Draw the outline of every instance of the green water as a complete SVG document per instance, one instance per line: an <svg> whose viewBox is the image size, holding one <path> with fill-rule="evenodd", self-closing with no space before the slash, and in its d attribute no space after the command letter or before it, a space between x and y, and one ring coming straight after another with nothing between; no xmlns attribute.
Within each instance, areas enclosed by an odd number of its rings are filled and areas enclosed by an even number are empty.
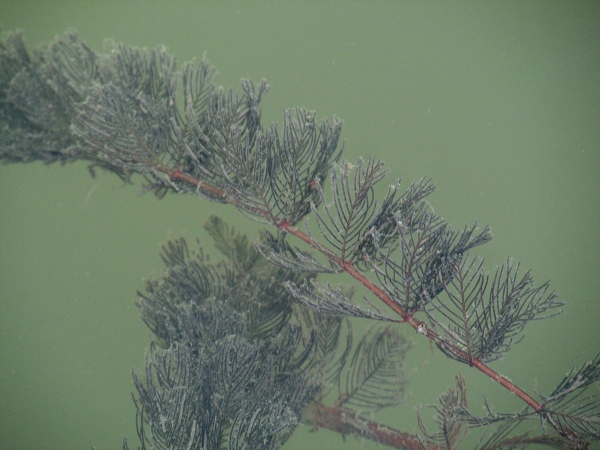
<svg viewBox="0 0 600 450"><path fill-rule="evenodd" d="M431 198L432 207L457 227L475 220L492 226L496 239L481 250L491 270L508 256L521 260L539 282L549 279L568 306L561 318L529 325L526 339L502 360L491 365L526 390L548 393L570 368L594 357L600 349L598 276L600 266L600 3L596 2L286 2L155 2L1 1L0 18L5 30L23 29L29 46L49 42L54 35L74 27L91 47L101 52L105 38L138 46L166 45L180 62L207 55L220 71L219 84L237 86L240 78L267 79L273 86L262 108L265 120L279 120L284 107L303 106L317 110L321 118L335 113L345 120L346 159L375 156L387 162L393 175L408 181L432 176L439 189ZM169 237L202 235L201 223L214 211L244 228L247 223L234 210L187 197L169 196L161 201L104 173L92 180L83 164L45 166L35 164L0 166L0 449L117 449L125 436L135 444L135 411L131 399L131 368L141 369L150 337L134 304L144 280L163 270L157 250ZM480 374L447 360L407 329L416 344L409 361L413 374L408 401L400 407L379 413L373 418L409 432L418 432L415 406L436 403L438 395L453 385L456 372L464 373L475 413L484 394L502 413L522 408L518 401ZM380 448L372 444L302 427L284 448Z"/></svg>

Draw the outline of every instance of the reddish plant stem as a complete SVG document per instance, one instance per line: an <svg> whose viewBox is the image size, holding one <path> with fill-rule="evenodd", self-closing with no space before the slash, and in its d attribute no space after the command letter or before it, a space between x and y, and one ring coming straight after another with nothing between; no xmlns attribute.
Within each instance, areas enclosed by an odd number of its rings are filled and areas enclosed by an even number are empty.
<svg viewBox="0 0 600 450"><path fill-rule="evenodd" d="M304 421L318 428L325 428L343 435L348 434L362 437L378 443L384 445L399 449L408 450L422 450L424 447L424 442L415 436L381 424L369 421L354 413L343 408L326 406L320 403L313 403L308 407L304 417ZM429 443L428 449L435 450L439 450L440 448Z"/></svg>
<svg viewBox="0 0 600 450"><path fill-rule="evenodd" d="M505 377L497 373L479 359L474 358L470 360L470 364L516 395L533 408L537 413L543 412L543 405L538 402L528 394Z"/></svg>
<svg viewBox="0 0 600 450"><path fill-rule="evenodd" d="M308 235L297 229L284 219L275 225L282 230L295 236L323 254L333 262L337 264L346 272L362 284L402 318L402 322L406 322L419 332L435 342L441 342L440 336L432 330L427 329L423 330L421 322L417 320L396 302L382 289L371 281L349 263L339 258L330 250L315 241ZM456 355L467 361L471 365L517 396L539 413L543 412L543 406L528 394L505 377L496 372L479 359L473 358L468 354L457 348L447 345ZM214 195L225 196L223 190L195 178L178 170L171 170L161 167L160 170L173 178L189 183Z"/></svg>
<svg viewBox="0 0 600 450"><path fill-rule="evenodd" d="M165 167L160 167L157 169L166 174L171 178L180 180L186 182L215 196L223 198L225 197L225 192L221 189L217 187L200 180L186 173L181 172L179 169L171 170Z"/></svg>
<svg viewBox="0 0 600 450"><path fill-rule="evenodd" d="M332 253L328 249L324 249L320 244L317 245L312 238L294 227L284 220L277 226L302 240L316 249L328 255L330 259L338 264L350 275L356 279L393 310L402 317L403 321L410 324L414 329L425 335L430 339L437 342L441 340L440 336L432 330L424 330L420 329L421 322L415 319L399 305L383 290L367 278L360 272L353 268L351 264L335 257L330 256ZM543 411L543 406L524 391L510 381L505 377L499 374L477 358L473 358L465 352L455 347L449 346L453 352L486 375L520 398L538 412Z"/></svg>

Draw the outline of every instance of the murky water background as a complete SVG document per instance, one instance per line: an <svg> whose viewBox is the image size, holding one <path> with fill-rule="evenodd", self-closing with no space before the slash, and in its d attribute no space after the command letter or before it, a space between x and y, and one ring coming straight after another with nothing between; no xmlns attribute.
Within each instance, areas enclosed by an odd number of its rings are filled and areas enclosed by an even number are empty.
<svg viewBox="0 0 600 450"><path fill-rule="evenodd" d="M561 318L529 325L525 340L493 367L527 390L548 393L570 368L594 357L600 349L598 275L600 268L600 56L600 5L593 2L329 2L128 2L22 1L0 3L0 18L5 30L23 29L29 46L50 42L54 35L75 27L90 46L101 52L105 38L138 46L166 45L181 63L205 54L220 71L219 84L239 87L239 78L267 79L273 86L262 108L265 121L281 120L284 107L303 106L317 110L320 118L335 114L345 119L346 160L375 156L387 162L393 177L403 176L406 182L431 176L439 188L430 200L434 209L458 228L475 220L492 226L496 239L481 250L491 271L509 255L522 261L540 283L549 278L568 308ZM143 326L134 303L144 280L162 273L158 249L170 237L203 235L201 224L213 211L251 232L257 228L229 208L182 196L169 196L160 202L150 195L140 196L140 185L124 186L116 177L101 173L93 180L82 163L65 166L15 165L0 168L0 449L119 448L124 435L135 443L135 411L129 394L133 390L130 369L141 369L151 333ZM522 405L482 375L446 359L407 329L416 344L408 361L413 372L409 400L400 407L377 414L376 419L409 432L417 432L415 406L436 403L438 395L453 385L456 372L465 374L473 406L487 395L500 412L512 412ZM301 427L285 448L376 448L371 444Z"/></svg>

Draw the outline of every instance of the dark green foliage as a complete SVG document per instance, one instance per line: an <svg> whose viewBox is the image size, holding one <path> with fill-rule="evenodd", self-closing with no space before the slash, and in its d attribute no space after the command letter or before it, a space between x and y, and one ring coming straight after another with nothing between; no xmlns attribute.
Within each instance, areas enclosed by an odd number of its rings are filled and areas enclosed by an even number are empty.
<svg viewBox="0 0 600 450"><path fill-rule="evenodd" d="M384 164L380 161L370 160L366 162L359 160L356 166L344 161L340 167L334 169L331 174L332 204L325 203L323 215L313 205L313 212L322 235L342 261L351 260L359 249L359 244L364 238L365 232L373 220L377 211L377 206L373 186L385 176ZM321 188L319 191L323 202L325 197Z"/></svg>
<svg viewBox="0 0 600 450"><path fill-rule="evenodd" d="M590 441L598 439L600 432L600 418L597 412L600 408L600 395L598 391L598 384L600 380L600 354L595 359L586 363L578 370L572 369L548 397L544 397L544 404L548 420L554 428L560 432L574 431L573 440L582 438Z"/></svg>
<svg viewBox="0 0 600 450"><path fill-rule="evenodd" d="M90 84L90 78L94 73L94 54L70 32L58 39L45 50L38 50L32 57L27 53L21 33L11 33L4 38L0 47L0 121L2 132L0 136L0 156L3 160L15 162L26 162L41 160L47 163L80 158L75 140L70 135L69 128L76 103L81 101L86 97L82 94ZM72 63L72 70L65 70Z"/></svg>
<svg viewBox="0 0 600 450"><path fill-rule="evenodd" d="M459 448L467 433L467 424L460 414L467 406L466 386L464 380L461 376L457 376L457 384L455 389L449 389L447 392L440 396L438 404L431 407L436 411L434 420L438 428L437 432L431 433L427 431L419 415L419 424L422 431L426 437L428 446L436 445L446 449Z"/></svg>
<svg viewBox="0 0 600 450"><path fill-rule="evenodd" d="M116 168L139 172L149 171L169 155L172 138L173 119L177 116L175 101L175 89L176 83L175 60L162 49L151 51L134 50L118 45L104 60L101 69L101 82L93 85L87 92L87 98L80 104L72 118L71 134L88 149L90 159L104 162Z"/></svg>
<svg viewBox="0 0 600 450"><path fill-rule="evenodd" d="M139 397L136 401L138 409L138 429L143 448L221 448L225 445L232 448L278 448L287 438L298 422L302 408L313 398L318 387L299 371L282 375L280 357L289 358L287 352L298 343L293 333L269 344L258 341L251 342L240 335L229 335L213 340L209 335L201 342L174 343L167 350L152 346L147 361L145 380L134 378ZM226 328L228 322L224 321L220 324Z"/></svg>
<svg viewBox="0 0 600 450"><path fill-rule="evenodd" d="M269 87L264 80L256 88L251 81L242 81L243 95L215 88L216 70L204 59L198 65L186 64L181 73L176 70L175 59L164 49L137 49L118 44L107 55L96 55L73 33L68 33L30 58L25 50L21 34L10 34L4 39L0 55L2 64L0 110L3 134L0 144L0 157L4 160L19 162L42 160L48 162L83 159L114 172L128 180L132 172L145 175L151 189L162 197L168 190L198 192L212 200L232 202L246 214L272 222L285 220L294 224L310 212L310 201L318 202L313 182L321 183L342 151L337 148L342 125L339 118L317 124L315 114L303 109L285 111L282 133L275 124L264 130L260 121L260 104ZM185 182L191 179L210 181L212 189L204 190ZM177 83L181 77L183 88L183 112L177 104ZM175 173L186 173L186 180L179 179Z"/></svg>
<svg viewBox="0 0 600 450"><path fill-rule="evenodd" d="M408 215L397 214L397 224L396 233L397 245L379 256L380 263L375 264L376 272L381 283L398 304L411 313L426 309L429 302L443 292L447 283L454 278L453 267L461 262L466 252L475 247L484 244L492 238L489 227L485 227L480 233L474 234L477 228L476 224L459 232L452 230L447 222L420 206L411 209Z"/></svg>
<svg viewBox="0 0 600 450"><path fill-rule="evenodd" d="M335 273L339 272L339 268L330 263L318 261L310 252L298 247L292 247L286 238L286 234L280 233L277 237L267 231L264 231L262 244L259 248L266 258L272 263L281 267L300 272L323 273Z"/></svg>
<svg viewBox="0 0 600 450"><path fill-rule="evenodd" d="M226 259L216 264L211 263L201 250L191 255L184 240L169 243L164 248L162 257L167 267L166 276L147 283L146 292L139 294L142 318L157 338L148 353L145 377L133 376L137 390L138 430L143 448L246 448L279 448L299 422L303 409L312 401L323 396L334 386L338 386L339 405L363 410L395 405L402 399L405 380L402 366L408 345L395 329L375 328L360 340L345 376L345 388L341 388L342 374L352 347L352 335L349 329L344 332L342 319L313 313L292 301L292 293L284 287L284 281L300 282L307 276L268 264L244 236L237 233L218 218L212 217L205 226ZM337 354L341 334L346 334L347 340L342 356Z"/></svg>
<svg viewBox="0 0 600 450"><path fill-rule="evenodd" d="M489 275L483 272L483 260L465 259L453 266L450 281L444 285L447 296L432 298L425 307L433 327L438 329L443 338L438 343L438 347L449 356L467 363L473 358L485 361L491 361L501 358L509 349L523 338L522 330L530 320L546 318L560 313L560 307L564 305L556 300L556 292L549 292L548 282L536 288L532 286L533 280L528 272L519 278L518 265L510 261L498 268L489 286ZM463 358L452 351L453 348L458 348L466 353L469 357Z"/></svg>
<svg viewBox="0 0 600 450"><path fill-rule="evenodd" d="M259 219L274 223L284 220L294 225L310 212L311 201L318 203L315 184L320 184L327 174L333 161L339 158L340 153L336 150L341 130L341 121L335 118L318 126L316 122L314 113L303 109L284 112L283 132L281 136L275 123L265 131L257 130L254 140L237 127L232 128L227 142L214 141L218 146L223 176L226 181L226 192L232 203L244 213Z"/></svg>
<svg viewBox="0 0 600 450"><path fill-rule="evenodd" d="M289 281L285 284L293 294L298 302L320 313L335 315L357 317L387 321L396 321L378 310L373 311L360 306L353 302L349 296L340 289L334 289L329 284L323 283L311 283L305 282L299 286Z"/></svg>
<svg viewBox="0 0 600 450"><path fill-rule="evenodd" d="M394 326L389 325L385 327L373 326L362 338L354 351L345 380L344 390L340 394L336 403L341 406L345 406L364 412L375 411L385 407L395 406L404 400L404 389L407 379L402 368L405 355L410 345Z"/></svg>
<svg viewBox="0 0 600 450"><path fill-rule="evenodd" d="M265 264L245 238L235 233L214 217L208 227L225 256L233 258L214 265L200 252L191 256L184 241L171 242L164 250L163 259L167 266L167 273L162 279L149 282L145 293L139 293L143 319L159 340L149 348L145 378L134 377L139 396L136 400L138 411L138 429L143 448L246 448L277 448L285 441L299 421L303 408L314 399L321 388L321 382L316 371L320 359L328 355L317 351L314 333L297 323L292 324L292 306L286 290L280 286L287 277L302 277ZM263 295L259 296L248 287L258 286Z"/></svg>

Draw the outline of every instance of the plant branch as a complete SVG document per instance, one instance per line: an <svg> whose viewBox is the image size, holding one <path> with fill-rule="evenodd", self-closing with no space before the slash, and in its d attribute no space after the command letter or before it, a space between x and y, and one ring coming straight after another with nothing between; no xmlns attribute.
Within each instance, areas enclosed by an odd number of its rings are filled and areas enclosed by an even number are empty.
<svg viewBox="0 0 600 450"><path fill-rule="evenodd" d="M386 292L366 277L349 263L335 256L332 251L319 244L312 238L284 220L274 224L280 229L295 236L323 254L330 260L362 284L402 318L401 323L408 323L416 332L425 336L436 343L442 343L458 355L470 361L470 365L476 368L509 391L513 393L534 409L535 413L543 413L543 406L528 394L505 377L495 371L486 364L478 359L470 356L465 352L457 347L443 340L439 334L424 326L423 322L416 319L391 298ZM176 171L162 170L169 176L192 184L197 187L201 187L214 194L218 192L225 195L220 189L198 180L189 175Z"/></svg>
<svg viewBox="0 0 600 450"><path fill-rule="evenodd" d="M405 450L423 450L425 442L414 435L402 432L396 429L374 422L369 421L355 413L344 408L327 406L316 402L307 407L303 418L305 423L312 425L316 428L325 428L343 435L349 434L361 437L394 448ZM427 445L428 450L440 450L440 447L433 445Z"/></svg>
<svg viewBox="0 0 600 450"><path fill-rule="evenodd" d="M347 262L342 262L341 259L333 258L329 258L334 262L340 264L344 271L356 279L393 310L401 316L404 322L409 324L414 328L417 333L424 335L434 342L441 342L442 338L436 332L425 327L423 323L417 320L409 314L399 305L385 292ZM452 347L452 351L470 361L470 365L476 368L508 390L512 392L533 408L536 413L543 412L543 405L538 402L528 394L505 377L496 372L483 362L476 358L472 358L465 352L456 347L444 341L444 345ZM316 249L322 251L322 246L315 243L312 238L284 221L280 224L280 228L299 238Z"/></svg>
<svg viewBox="0 0 600 450"><path fill-rule="evenodd" d="M492 239L488 228L474 236L475 225L456 233L441 217L431 213L423 199L434 187L426 180L395 199L397 185L393 185L378 210L373 187L385 175L384 163L371 160L342 166L339 178L334 167L342 152L336 151L342 123L336 117L316 128L313 112L297 108L295 117L286 111L282 136L274 123L267 131L261 125L259 103L269 88L264 79L257 91L251 82L242 81L243 97L217 89L213 82L216 71L204 59L196 69L188 64L183 70L185 116L176 107L176 61L163 49L144 51L121 46L102 60L73 34L69 33L33 58L29 58L20 35L14 34L0 41L0 129L0 159L13 162L90 160L90 173L97 166L112 171L126 181L135 172L146 178L159 197L169 191L186 192L236 206L243 214L276 227L281 232L271 250L288 268L298 273L303 261L317 268L306 272L346 272L397 314L377 319L406 323L437 346L447 356L477 369L528 404L521 417L536 415L551 425L573 448L583 448L600 438L597 395L586 397L581 405L582 392L600 379L598 359L567 375L551 396L540 402L487 365L521 339L520 331L528 321L552 316L546 312L561 305L553 292L546 294L548 283L533 289L529 272L517 278L518 266L508 262L498 270L490 285L480 263L465 257L469 249ZM307 422L345 434L351 433L397 448L436 448L432 442L367 421L352 411L312 402L307 413ZM303 254L287 264L284 252L295 253L283 239L289 233L325 257L330 268ZM298 221L313 212L323 239L297 229ZM318 300L329 307L339 300L337 314L361 310L348 308L345 295L332 295L335 301ZM333 166L330 180L334 202L326 204L321 184ZM428 314L427 324L412 316L419 311ZM403 254L399 263L390 257L397 248ZM375 269L376 281L367 278L367 269ZM276 284L285 291L284 281L296 285L283 279Z"/></svg>

